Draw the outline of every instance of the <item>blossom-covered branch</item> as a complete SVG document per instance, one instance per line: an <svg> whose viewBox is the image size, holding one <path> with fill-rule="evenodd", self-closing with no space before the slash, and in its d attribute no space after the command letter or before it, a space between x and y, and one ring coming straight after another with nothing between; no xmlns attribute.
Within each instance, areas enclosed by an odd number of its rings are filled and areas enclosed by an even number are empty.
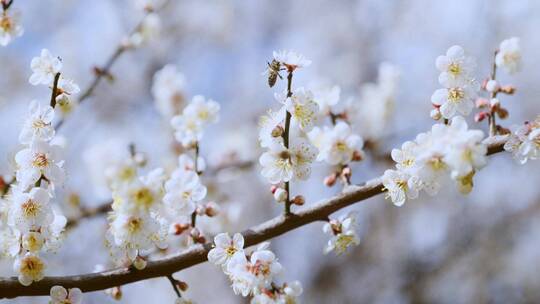
<svg viewBox="0 0 540 304"><path fill-rule="evenodd" d="M59 285L69 288L75 287L80 288L83 292L102 290L130 283L157 277L165 277L170 274L188 268L206 261L208 253L211 248L210 244L194 247L177 255L155 261L149 261L143 270L137 270L133 268L122 268L96 273L62 277L46 277L39 281L33 283L31 287L21 286L16 278L10 278L0 279L0 295L7 298L22 296L48 295L52 286ZM244 239L244 247L253 246L313 222L320 221L326 221L329 215L341 209L383 193L383 186L380 177L367 182L361 186L351 186L350 190L329 199L324 200L296 212L291 216L281 215L242 232ZM507 136L488 137L484 142L487 146L487 155L495 154L504 150L504 146L507 140Z"/></svg>

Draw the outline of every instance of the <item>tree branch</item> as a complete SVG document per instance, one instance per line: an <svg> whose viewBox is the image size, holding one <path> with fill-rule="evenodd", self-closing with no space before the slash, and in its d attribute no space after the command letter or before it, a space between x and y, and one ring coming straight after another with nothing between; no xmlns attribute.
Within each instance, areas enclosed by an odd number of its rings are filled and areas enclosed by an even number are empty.
<svg viewBox="0 0 540 304"><path fill-rule="evenodd" d="M35 296L48 295L51 287L58 285L68 288L80 288L83 292L97 291L135 282L158 277L163 277L206 261L208 252L211 248L211 244L194 247L178 254L160 260L148 262L147 267L141 271L133 268L120 268L98 273L58 277L47 277L27 287L22 286L15 277L0 279L0 297L7 298L22 296ZM281 215L242 232L245 240L245 247L249 247L281 235L287 232L316 221L323 221L331 214L341 209L384 192L380 177L367 182L361 186L353 186L346 192L329 199L323 200L296 213L288 216ZM496 136L485 139L488 146L488 156L502 151L508 136Z"/></svg>

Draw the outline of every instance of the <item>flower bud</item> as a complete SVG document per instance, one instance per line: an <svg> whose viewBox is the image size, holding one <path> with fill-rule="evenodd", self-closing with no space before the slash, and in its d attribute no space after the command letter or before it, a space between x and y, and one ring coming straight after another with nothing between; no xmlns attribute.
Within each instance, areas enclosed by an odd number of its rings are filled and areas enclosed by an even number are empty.
<svg viewBox="0 0 540 304"><path fill-rule="evenodd" d="M107 294L110 295L113 299L118 301L121 300L122 296L122 292L120 287L115 287L105 290L106 295Z"/></svg>
<svg viewBox="0 0 540 304"><path fill-rule="evenodd" d="M336 173L332 173L324 179L324 184L329 187L331 187L336 183L337 177Z"/></svg>
<svg viewBox="0 0 540 304"><path fill-rule="evenodd" d="M185 292L188 288L189 287L187 283L183 281L178 280L177 279L176 284L181 291Z"/></svg>
<svg viewBox="0 0 540 304"><path fill-rule="evenodd" d="M271 132L271 136L275 138L280 137L283 135L284 131L283 126L282 128L279 124L278 126L277 125Z"/></svg>
<svg viewBox="0 0 540 304"><path fill-rule="evenodd" d="M442 117L441 113L440 113L439 109L433 109L432 111L431 109L430 116L431 118L437 121L441 119Z"/></svg>
<svg viewBox="0 0 540 304"><path fill-rule="evenodd" d="M287 191L282 188L277 188L274 193L274 198L277 202L281 203L286 201L287 199L287 195L288 195Z"/></svg>
<svg viewBox="0 0 540 304"><path fill-rule="evenodd" d="M506 119L508 117L509 113L507 109L503 108L498 107L497 112L498 116L502 119Z"/></svg>
<svg viewBox="0 0 540 304"><path fill-rule="evenodd" d="M274 194L279 187L275 185L272 185L270 188L271 193Z"/></svg>
<svg viewBox="0 0 540 304"><path fill-rule="evenodd" d="M175 223L172 227L172 233L174 233L176 235L180 235L190 227L190 225L186 223L181 224L179 223Z"/></svg>
<svg viewBox="0 0 540 304"><path fill-rule="evenodd" d="M220 209L219 205L214 202L210 202L206 204L205 209L205 215L207 215L209 217L213 217L219 214Z"/></svg>
<svg viewBox="0 0 540 304"><path fill-rule="evenodd" d="M147 162L147 159L144 153L139 152L134 155L134 160L136 164L140 167L142 167L146 166Z"/></svg>
<svg viewBox="0 0 540 304"><path fill-rule="evenodd" d="M305 199L302 195L298 195L294 197L291 202L296 205L301 206L305 204Z"/></svg>
<svg viewBox="0 0 540 304"><path fill-rule="evenodd" d="M479 98L477 99L476 100L476 107L479 108L487 107L489 105L489 101L487 99L483 98Z"/></svg>
<svg viewBox="0 0 540 304"><path fill-rule="evenodd" d="M484 120L486 118L490 116L491 115L487 112L483 111L484 112L480 112L476 114L474 118L475 120L475 122L480 122Z"/></svg>
<svg viewBox="0 0 540 304"><path fill-rule="evenodd" d="M493 108L499 107L500 105L500 100L497 98L494 98L490 99L490 106Z"/></svg>
<svg viewBox="0 0 540 304"><path fill-rule="evenodd" d="M133 265L136 269L141 270L145 268L147 264L146 260L140 256L137 256L133 262Z"/></svg>
<svg viewBox="0 0 540 304"><path fill-rule="evenodd" d="M500 87L497 81L492 79L491 79L486 83L485 88L488 92L498 92L500 88Z"/></svg>
<svg viewBox="0 0 540 304"><path fill-rule="evenodd" d="M356 150L353 152L352 161L353 161L357 162L363 160L363 156L361 151Z"/></svg>
<svg viewBox="0 0 540 304"><path fill-rule="evenodd" d="M342 169L341 174L342 176L347 179L347 180L351 178L352 174L352 171L350 167L348 166L346 166Z"/></svg>
<svg viewBox="0 0 540 304"><path fill-rule="evenodd" d="M503 86L500 88L500 92L510 95L514 94L516 90L517 89L513 86L507 85L508 86Z"/></svg>

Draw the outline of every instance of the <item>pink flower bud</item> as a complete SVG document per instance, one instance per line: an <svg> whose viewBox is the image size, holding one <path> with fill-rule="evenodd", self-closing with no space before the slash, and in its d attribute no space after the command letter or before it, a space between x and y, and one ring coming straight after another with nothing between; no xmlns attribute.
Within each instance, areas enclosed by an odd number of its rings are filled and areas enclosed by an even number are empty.
<svg viewBox="0 0 540 304"><path fill-rule="evenodd" d="M474 118L476 122L480 122L484 120L485 118L489 117L490 114L487 112L480 112L476 114Z"/></svg>
<svg viewBox="0 0 540 304"><path fill-rule="evenodd" d="M334 173L332 173L332 174L324 178L324 184L329 187L331 187L335 184L337 179L337 175Z"/></svg>
<svg viewBox="0 0 540 304"><path fill-rule="evenodd" d="M500 87L497 81L492 79L488 81L487 82L485 88L488 92L498 92L500 88Z"/></svg>
<svg viewBox="0 0 540 304"><path fill-rule="evenodd" d="M477 99L476 100L476 107L479 108L487 107L489 105L489 101L487 99L483 98L479 98Z"/></svg>
<svg viewBox="0 0 540 304"><path fill-rule="evenodd" d="M275 192L274 193L274 198L277 202L281 203L286 201L287 199L287 195L288 195L287 191L281 188L277 188Z"/></svg>

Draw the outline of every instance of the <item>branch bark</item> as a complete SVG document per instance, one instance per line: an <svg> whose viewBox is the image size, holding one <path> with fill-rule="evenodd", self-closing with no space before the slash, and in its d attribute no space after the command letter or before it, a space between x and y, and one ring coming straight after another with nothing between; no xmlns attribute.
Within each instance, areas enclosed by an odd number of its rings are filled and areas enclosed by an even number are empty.
<svg viewBox="0 0 540 304"><path fill-rule="evenodd" d="M78 287L84 292L97 291L148 279L159 277L166 277L171 274L206 261L208 252L211 248L211 244L194 247L178 254L160 260L148 262L147 267L141 271L133 268L120 268L98 273L57 277L47 277L27 287L21 286L16 277L6 278L0 278L0 298L12 298L22 296L35 296L48 295L52 286L59 285L68 288ZM324 220L331 214L355 203L360 202L384 192L380 177L359 186L353 186L346 192L329 199L323 200L296 213L287 216L281 215L242 232L245 240L245 247L253 246L310 223ZM488 146L488 156L502 151L508 136L496 136L485 139Z"/></svg>

